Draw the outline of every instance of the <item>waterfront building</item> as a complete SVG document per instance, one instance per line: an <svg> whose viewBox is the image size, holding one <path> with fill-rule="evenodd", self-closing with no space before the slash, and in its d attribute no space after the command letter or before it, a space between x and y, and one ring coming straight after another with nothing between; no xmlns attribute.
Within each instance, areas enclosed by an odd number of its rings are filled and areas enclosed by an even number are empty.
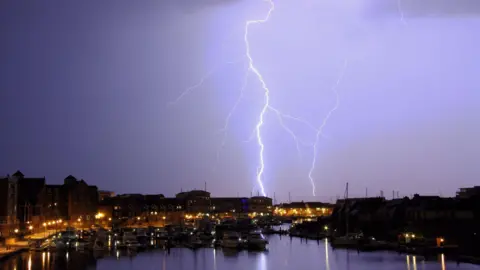
<svg viewBox="0 0 480 270"><path fill-rule="evenodd" d="M17 198L17 218L20 223L20 225L23 229L30 226L30 224L38 225L41 221L41 193L45 185L45 177L39 178L27 178L19 171L12 175L17 178L18 193Z"/></svg>
<svg viewBox="0 0 480 270"><path fill-rule="evenodd" d="M204 213L208 213L211 209L211 202L210 193L206 191L200 190L194 190L186 192L181 192L176 195L176 199L182 202L184 211L189 214Z"/></svg>
<svg viewBox="0 0 480 270"><path fill-rule="evenodd" d="M122 194L111 198L113 209L112 218L116 220L135 218L142 215L143 209L144 204L145 206L145 200L144 195L140 194Z"/></svg>
<svg viewBox="0 0 480 270"><path fill-rule="evenodd" d="M249 199L245 197L212 197L211 200L211 207L210 212L213 214L220 215L223 217L232 216L236 216L248 213L249 209Z"/></svg>
<svg viewBox="0 0 480 270"><path fill-rule="evenodd" d="M74 226L85 227L89 226L95 223L95 219L98 209L98 188L95 186L90 186L83 180L77 180L74 176L70 175L64 179L64 184L60 185L45 185L41 194L41 199L43 224L41 225L48 227L53 226L56 228L60 226L61 222L64 227L67 222Z"/></svg>
<svg viewBox="0 0 480 270"><path fill-rule="evenodd" d="M267 197L263 196L253 196L255 197L251 197L248 201L248 211L251 216L264 215L271 215L273 211L272 202L272 198Z"/></svg>
<svg viewBox="0 0 480 270"><path fill-rule="evenodd" d="M41 196L42 220L41 222L43 227L51 226L51 222L59 220L68 220L68 195L65 191L63 185L45 185L42 191Z"/></svg>
<svg viewBox="0 0 480 270"><path fill-rule="evenodd" d="M17 180L15 177L9 176L0 179L0 236L4 237L14 233L18 222L17 215Z"/></svg>
<svg viewBox="0 0 480 270"><path fill-rule="evenodd" d="M293 202L289 203L285 203L276 205L273 212L275 216L290 217L302 217L309 218L314 217L331 216L333 209L333 205L327 203L317 202Z"/></svg>

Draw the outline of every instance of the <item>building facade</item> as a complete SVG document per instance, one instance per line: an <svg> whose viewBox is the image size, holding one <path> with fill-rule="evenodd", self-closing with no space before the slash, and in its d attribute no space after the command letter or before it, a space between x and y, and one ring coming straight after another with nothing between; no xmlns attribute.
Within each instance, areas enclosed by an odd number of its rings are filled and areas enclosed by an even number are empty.
<svg viewBox="0 0 480 270"><path fill-rule="evenodd" d="M475 186L473 187L465 188L461 188L457 191L456 196L457 198L464 199L468 199L474 197L480 197L480 186Z"/></svg>
<svg viewBox="0 0 480 270"><path fill-rule="evenodd" d="M6 176L8 177L0 178L0 236L7 236L13 233L16 228L18 224L17 213L17 178L10 176Z"/></svg>
<svg viewBox="0 0 480 270"><path fill-rule="evenodd" d="M20 227L24 228L28 226L27 224L39 224L41 220L42 214L42 207L41 202L42 192L45 186L45 177L39 178L35 178L25 177L23 173L19 171L12 175L17 179L17 187L18 192L17 199L17 218L20 223Z"/></svg>
<svg viewBox="0 0 480 270"><path fill-rule="evenodd" d="M272 198L261 196L254 196L256 197L251 197L248 201L248 212L254 214L254 215L258 214L263 215L268 214L272 214Z"/></svg>
<svg viewBox="0 0 480 270"><path fill-rule="evenodd" d="M61 185L44 185L43 189L42 189L40 202L42 210L43 223L55 222L61 220L75 226L87 226L95 223L95 217L98 211L98 206L99 196L97 187L88 185L84 180L77 180L74 176L70 175L64 179L64 183Z"/></svg>
<svg viewBox="0 0 480 270"><path fill-rule="evenodd" d="M292 203L287 203L276 205L274 209L274 215L278 216L289 217L316 217L329 216L332 214L334 206L331 204L319 202L290 202Z"/></svg>
<svg viewBox="0 0 480 270"><path fill-rule="evenodd" d="M206 191L200 190L193 190L188 192L183 192L176 194L176 199L183 205L183 209L188 213L192 214L199 213L208 213L211 209L211 202L210 193Z"/></svg>

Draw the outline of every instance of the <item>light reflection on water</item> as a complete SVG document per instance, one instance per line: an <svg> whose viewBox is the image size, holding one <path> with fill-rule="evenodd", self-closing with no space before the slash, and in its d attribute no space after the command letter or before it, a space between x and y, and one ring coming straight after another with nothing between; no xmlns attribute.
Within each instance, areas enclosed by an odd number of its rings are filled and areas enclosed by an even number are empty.
<svg viewBox="0 0 480 270"><path fill-rule="evenodd" d="M170 254L162 250L156 250L137 253L114 252L104 255L74 252L65 253L52 253L46 252L26 253L0 264L0 270L28 269L49 270L57 269L80 270L90 269L109 270L139 269L144 270L154 269L171 270L241 270L245 269L254 270L293 270L310 269L343 270L369 270L373 269L402 270L415 270L419 269L426 270L444 270L448 269L465 270L480 269L480 266L465 264L457 265L453 262L448 262L446 256L440 255L437 261L425 261L421 256L401 255L394 253L383 252L361 253L343 250L332 250L327 239L318 241L311 240L307 241L289 237L273 235L269 237L269 250L265 252L254 252L214 249L200 249L196 251L177 248L172 249Z"/></svg>

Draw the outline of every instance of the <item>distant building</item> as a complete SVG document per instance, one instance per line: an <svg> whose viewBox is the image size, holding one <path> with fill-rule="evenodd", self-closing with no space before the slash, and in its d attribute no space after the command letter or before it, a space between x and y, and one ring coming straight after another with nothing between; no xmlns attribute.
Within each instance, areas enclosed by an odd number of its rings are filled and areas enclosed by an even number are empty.
<svg viewBox="0 0 480 270"><path fill-rule="evenodd" d="M100 201L102 201L106 199L106 198L110 198L115 196L115 193L111 191L100 190L99 192L98 190L99 200Z"/></svg>
<svg viewBox="0 0 480 270"><path fill-rule="evenodd" d="M206 213L210 211L211 206L211 202L210 193L206 191L200 190L193 190L191 191L178 193L175 198L183 203L183 209L188 213L194 214L197 213Z"/></svg>
<svg viewBox="0 0 480 270"><path fill-rule="evenodd" d="M480 197L480 186L476 186L472 187L466 188L461 188L457 191L456 196L457 198L466 199L474 197Z"/></svg>
<svg viewBox="0 0 480 270"><path fill-rule="evenodd" d="M244 213L248 213L249 209L249 198L243 197L212 197L211 200L211 208L210 212L215 214L234 215Z"/></svg>
<svg viewBox="0 0 480 270"><path fill-rule="evenodd" d="M313 217L330 216L334 208L332 204L319 202L292 202L290 203L286 203L280 204L275 206L274 211L274 215L278 216L293 217Z"/></svg>
<svg viewBox="0 0 480 270"><path fill-rule="evenodd" d="M272 198L267 197L263 196L253 196L255 197L251 197L248 201L248 212L255 215L256 214L271 214L273 210L272 207Z"/></svg>
<svg viewBox="0 0 480 270"><path fill-rule="evenodd" d="M113 206L113 210L112 217L113 219L118 220L138 217L142 215L145 203L145 196L141 194L122 194L111 198L111 202Z"/></svg>

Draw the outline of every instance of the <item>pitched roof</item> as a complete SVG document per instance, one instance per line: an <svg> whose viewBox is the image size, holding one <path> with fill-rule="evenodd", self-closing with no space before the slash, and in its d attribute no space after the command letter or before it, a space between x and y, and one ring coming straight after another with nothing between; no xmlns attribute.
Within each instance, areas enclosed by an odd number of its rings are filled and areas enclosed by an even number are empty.
<svg viewBox="0 0 480 270"><path fill-rule="evenodd" d="M13 175L13 176L20 177L24 177L24 175L21 171L17 170Z"/></svg>
<svg viewBox="0 0 480 270"><path fill-rule="evenodd" d="M67 180L77 180L74 176L70 175L69 175L64 179Z"/></svg>

